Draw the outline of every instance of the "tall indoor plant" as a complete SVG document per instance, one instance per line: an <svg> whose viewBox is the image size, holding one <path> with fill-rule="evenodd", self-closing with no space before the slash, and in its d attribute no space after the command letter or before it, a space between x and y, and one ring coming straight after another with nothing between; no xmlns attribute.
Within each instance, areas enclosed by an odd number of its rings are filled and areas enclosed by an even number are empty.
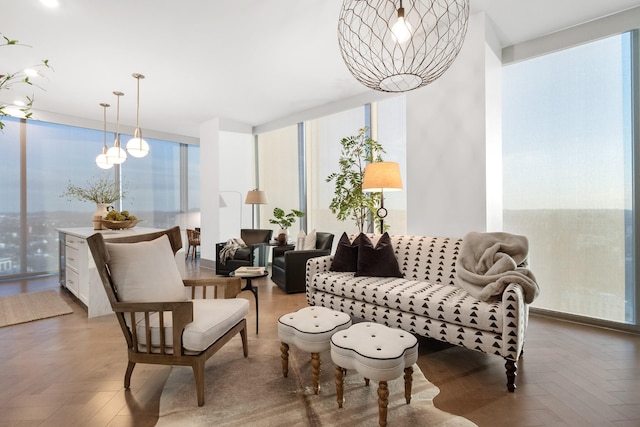
<svg viewBox="0 0 640 427"><path fill-rule="evenodd" d="M0 70L0 94L4 91L10 90L17 85L27 85L34 86L29 75L24 69L16 72L10 72L3 74L4 70ZM23 115L23 117L28 119L32 117L31 109L34 101L33 96L25 96L25 101L21 107L16 107ZM11 39L1 34L3 40L0 43L0 47L15 46L26 46L19 43L18 40ZM2 120L4 117L9 115L8 106L0 101L0 130L4 129L4 124ZM50 68L48 60L43 60L39 63L29 68L35 70L39 76L44 76L40 70L41 68Z"/></svg>
<svg viewBox="0 0 640 427"><path fill-rule="evenodd" d="M340 142L342 146L341 154L338 165L340 170L331 174L326 178L327 182L334 182L335 186L334 195L329 207L332 213L334 213L339 221L350 219L354 220L359 231L364 232L366 223L368 232L373 230L373 223L371 219L375 217L375 213L380 201L380 193L362 193L362 185L366 163L382 161L381 154L385 152L381 144L371 138L368 133L368 128L360 128L357 135L343 138Z"/></svg>

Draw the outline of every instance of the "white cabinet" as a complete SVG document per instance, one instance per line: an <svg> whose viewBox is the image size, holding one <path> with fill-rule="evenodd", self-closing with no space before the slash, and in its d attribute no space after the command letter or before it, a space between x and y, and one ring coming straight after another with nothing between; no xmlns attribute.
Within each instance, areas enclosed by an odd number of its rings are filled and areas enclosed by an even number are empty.
<svg viewBox="0 0 640 427"><path fill-rule="evenodd" d="M89 293L88 295L89 286L88 281L89 257L88 247L85 239L68 234L64 234L65 243L64 247L65 253L64 259L66 273L65 275L64 286L72 293L83 303L88 306L89 304Z"/></svg>
<svg viewBox="0 0 640 427"><path fill-rule="evenodd" d="M105 292L87 243L86 238L97 232L103 233L104 240L134 234L139 234L160 231L157 229L136 227L132 229L114 231L110 230L96 231L91 228L74 228L58 229L60 242L60 270L59 277L60 285L64 287L87 307L88 317L94 317L113 313Z"/></svg>

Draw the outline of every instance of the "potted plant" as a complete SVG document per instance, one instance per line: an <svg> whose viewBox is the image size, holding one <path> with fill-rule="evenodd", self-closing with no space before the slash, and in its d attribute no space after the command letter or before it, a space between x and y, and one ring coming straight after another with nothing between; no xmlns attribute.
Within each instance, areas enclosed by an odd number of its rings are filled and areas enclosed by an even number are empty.
<svg viewBox="0 0 640 427"><path fill-rule="evenodd" d="M344 138L340 141L342 148L339 164L339 172L334 172L327 177L326 181L335 183L334 197L331 202L329 208L336 216L339 221L350 219L354 220L360 233L364 231L365 223L369 222L367 231L373 231L373 223L371 219L375 217L375 213L380 202L380 193L362 193L362 186L365 168L368 163L382 161L381 154L385 152L380 143L370 138L367 133L368 128L360 128L357 135Z"/></svg>
<svg viewBox="0 0 640 427"><path fill-rule="evenodd" d="M73 200L88 201L96 204L97 209L93 216L94 229L98 230L103 228L102 220L107 216L109 206L118 200L123 199L125 195L125 191L120 189L116 182L112 181L105 177L95 177L86 182L86 186L78 186L73 184L69 181L66 191L62 193L60 197L66 197L69 201Z"/></svg>
<svg viewBox="0 0 640 427"><path fill-rule="evenodd" d="M288 236L288 228L295 222L297 217L303 217L306 213L293 209L287 214L283 209L276 207L273 211L274 218L268 220L271 224L275 224L280 226L280 231L279 231L277 239L280 244L286 244Z"/></svg>

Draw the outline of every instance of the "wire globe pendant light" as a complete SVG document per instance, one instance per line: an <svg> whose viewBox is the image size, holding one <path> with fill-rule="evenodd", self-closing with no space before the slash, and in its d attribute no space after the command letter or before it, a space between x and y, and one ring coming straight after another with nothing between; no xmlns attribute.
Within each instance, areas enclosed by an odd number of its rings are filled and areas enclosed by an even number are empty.
<svg viewBox="0 0 640 427"><path fill-rule="evenodd" d="M103 108L103 115L104 129L103 136L104 134L103 141L103 146L101 154L97 156L95 161L98 167L102 169L109 169L113 167L113 163L109 162L107 154L106 135L107 120L106 119L106 109L111 105L107 103L99 103Z"/></svg>
<svg viewBox="0 0 640 427"><path fill-rule="evenodd" d="M142 131L139 125L139 104L140 106L139 97L140 79L144 79L146 77L139 73L134 73L133 77L137 79L137 98L136 102L137 106L136 117L136 127L134 133L134 137L128 141L126 147L127 151L131 156L139 158L146 156L150 151L148 143L143 139L142 135Z"/></svg>
<svg viewBox="0 0 640 427"><path fill-rule="evenodd" d="M115 164L120 164L127 160L127 155L125 150L121 148L120 144L119 121L119 115L120 97L124 95L124 93L117 91L112 92L117 98L116 121L116 132L114 141L114 145L108 149L107 153L107 157L109 162Z"/></svg>
<svg viewBox="0 0 640 427"><path fill-rule="evenodd" d="M469 11L469 0L406 0L404 6L402 0L344 0L338 23L338 40L341 53L347 67L354 77L363 84L372 89L385 92L404 92L424 86L439 78L451 65L460 51L467 31Z"/></svg>

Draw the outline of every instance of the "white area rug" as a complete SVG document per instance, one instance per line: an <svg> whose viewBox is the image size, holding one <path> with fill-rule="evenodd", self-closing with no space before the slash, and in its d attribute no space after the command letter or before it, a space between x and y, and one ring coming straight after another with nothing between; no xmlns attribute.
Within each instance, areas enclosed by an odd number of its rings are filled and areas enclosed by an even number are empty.
<svg viewBox="0 0 640 427"><path fill-rule="evenodd" d="M160 402L160 417L157 426L334 426L342 425L355 426L378 426L377 382L372 381L370 386L366 388L363 378L354 371L349 371L344 381L344 394L345 402L341 410L337 405L332 363L329 351L321 353L322 370L320 378L320 394L314 395L312 388L310 355L291 346L288 378L283 378L281 369L280 344L278 340L249 339L249 358L243 358L240 338L236 337L207 362L205 378L205 406L197 407L194 378L190 367L174 367L165 385ZM451 427L475 426L475 424L461 417L441 411L433 406L432 400L439 393L439 389L427 381L418 367L414 365L412 396L411 404L407 405L404 398L404 382L401 378L388 382L390 392L387 418L389 426L430 426Z"/></svg>

